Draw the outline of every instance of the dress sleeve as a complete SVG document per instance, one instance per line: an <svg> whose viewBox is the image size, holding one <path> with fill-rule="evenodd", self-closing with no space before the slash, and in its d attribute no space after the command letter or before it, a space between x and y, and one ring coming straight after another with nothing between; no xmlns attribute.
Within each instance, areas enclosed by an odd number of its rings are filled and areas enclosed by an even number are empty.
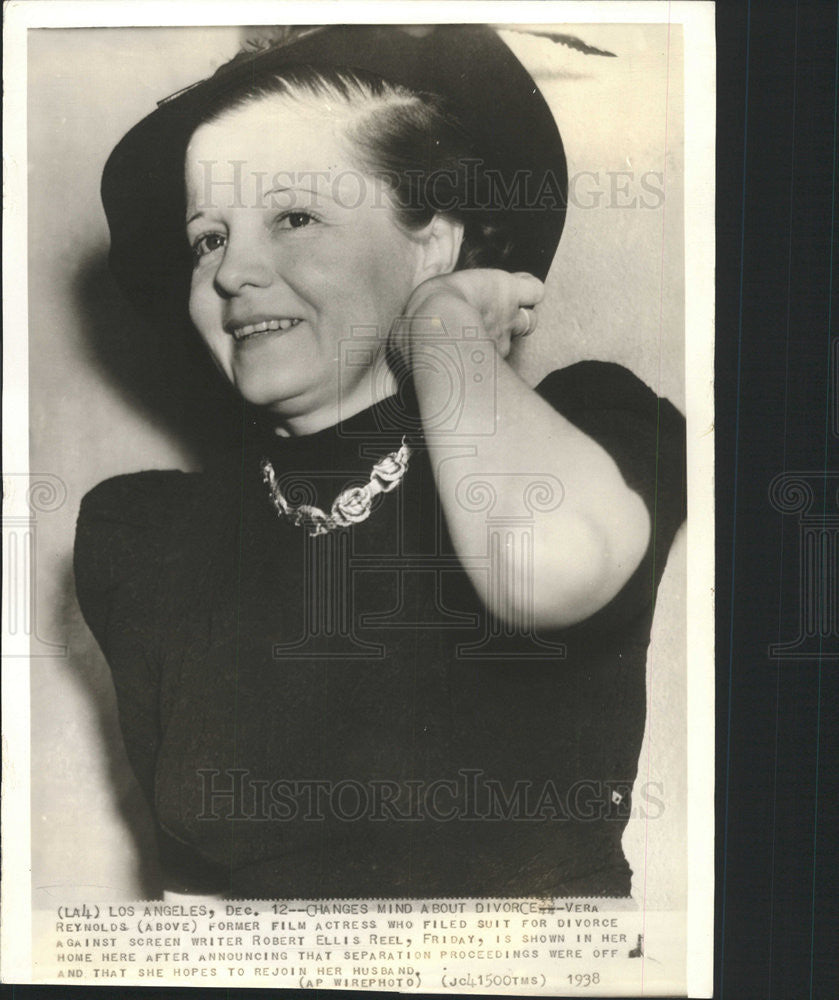
<svg viewBox="0 0 839 1000"><path fill-rule="evenodd" d="M613 629L644 615L651 616L657 590L675 533L686 517L686 462L684 417L668 400L660 398L634 374L617 364L587 361L550 373L537 387L537 391L559 412L604 448L615 461L627 485L641 496L649 511L652 528L650 542L639 567L613 600L584 623L586 628Z"/></svg>
<svg viewBox="0 0 839 1000"><path fill-rule="evenodd" d="M74 570L77 596L82 614L103 652L112 673L122 732L129 761L150 804L154 802L154 775L159 733L160 629L162 593L160 572L183 483L191 477L175 472L147 472L108 479L91 490L82 500L77 523L74 556Z"/></svg>

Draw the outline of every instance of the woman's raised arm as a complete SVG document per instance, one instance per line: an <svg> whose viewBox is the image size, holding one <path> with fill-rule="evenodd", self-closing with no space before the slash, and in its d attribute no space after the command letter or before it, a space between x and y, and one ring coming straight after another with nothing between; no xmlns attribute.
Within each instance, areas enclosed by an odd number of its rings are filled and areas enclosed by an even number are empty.
<svg viewBox="0 0 839 1000"><path fill-rule="evenodd" d="M627 485L613 458L523 381L507 363L511 333L521 321L521 307L534 305L542 297L542 284L533 276L494 270L465 270L429 279L416 290L391 335L391 344L412 374L426 440L449 532L456 552L488 611L510 624L529 624L542 629L562 628L581 622L605 606L621 589L640 564L650 540L651 518L641 497ZM514 519L526 512L532 534L532 564L522 567L516 546L490 545L486 506L465 502L469 482L487 482L493 491L492 519ZM440 425L434 416L452 410L452 365L461 371L458 429ZM528 480L554 491L554 502L524 509L521 497ZM486 354L493 346L498 354L487 378ZM445 363L433 363L438 352L445 351ZM522 571L530 577L522 587Z"/></svg>

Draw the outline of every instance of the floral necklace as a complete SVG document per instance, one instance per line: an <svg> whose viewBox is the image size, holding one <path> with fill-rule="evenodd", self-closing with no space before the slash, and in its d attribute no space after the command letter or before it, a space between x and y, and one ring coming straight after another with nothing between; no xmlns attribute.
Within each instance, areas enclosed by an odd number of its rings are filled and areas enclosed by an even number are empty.
<svg viewBox="0 0 839 1000"><path fill-rule="evenodd" d="M272 501L279 516L289 519L294 525L306 528L310 536L316 537L340 528L347 528L368 518L371 512L373 500L378 494L391 492L399 485L408 468L411 450L403 436L401 447L385 456L373 466L368 483L363 486L346 489L334 500L329 513L315 506L307 504L293 505L288 502L279 487L273 464L266 458L262 459L261 466L264 481L268 485Z"/></svg>

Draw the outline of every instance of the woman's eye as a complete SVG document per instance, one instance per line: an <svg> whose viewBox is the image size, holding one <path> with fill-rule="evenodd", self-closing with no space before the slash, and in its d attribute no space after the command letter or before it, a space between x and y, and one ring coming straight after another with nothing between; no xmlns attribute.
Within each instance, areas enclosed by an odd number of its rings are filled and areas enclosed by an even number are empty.
<svg viewBox="0 0 839 1000"><path fill-rule="evenodd" d="M284 214L277 219L277 228L282 229L297 229L305 227L317 221L313 215L304 211L291 211Z"/></svg>
<svg viewBox="0 0 839 1000"><path fill-rule="evenodd" d="M225 243L225 237L220 233L208 233L197 238L192 245L193 258L196 261L222 247Z"/></svg>

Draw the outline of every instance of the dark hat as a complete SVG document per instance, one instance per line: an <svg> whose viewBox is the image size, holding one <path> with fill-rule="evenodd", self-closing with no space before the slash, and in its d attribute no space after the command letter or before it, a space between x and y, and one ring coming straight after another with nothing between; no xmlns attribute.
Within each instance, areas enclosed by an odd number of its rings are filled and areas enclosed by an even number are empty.
<svg viewBox="0 0 839 1000"><path fill-rule="evenodd" d="M106 163L102 181L102 197L111 234L110 267L120 287L143 312L159 314L185 306L192 260L185 236L184 158L189 140L210 106L222 96L287 67L304 64L364 71L416 91L439 95L471 137L475 156L500 179L501 204L493 201L492 211L501 214L512 245L505 266L512 271L527 271L545 279L564 225L567 176L563 147L554 118L530 75L493 29L483 25L442 25L422 27L334 25L313 29L285 42L239 55L210 77L166 99L119 142Z"/></svg>

